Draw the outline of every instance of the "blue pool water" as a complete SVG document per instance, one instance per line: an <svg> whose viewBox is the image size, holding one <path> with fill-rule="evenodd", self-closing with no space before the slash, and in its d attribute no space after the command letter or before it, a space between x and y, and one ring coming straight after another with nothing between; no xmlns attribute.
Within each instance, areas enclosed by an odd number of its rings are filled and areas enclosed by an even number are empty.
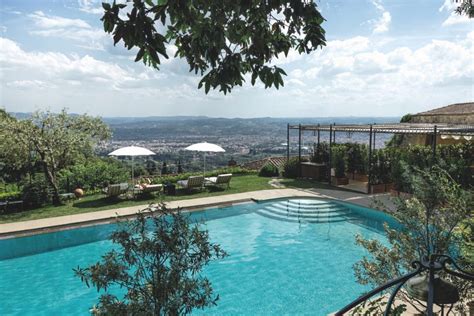
<svg viewBox="0 0 474 316"><path fill-rule="evenodd" d="M194 313L210 315L264 315L287 314L325 315L345 305L367 289L356 283L351 266L366 253L354 243L354 235L358 234L386 242L381 232L384 221L396 226L393 219L383 213L349 204L310 199L273 200L266 203L250 203L192 213L192 219L204 220L203 226L209 230L212 241L220 244L230 255L224 260L213 262L203 271L211 279L215 292L221 296L217 306ZM0 315L89 315L89 309L97 300L98 295L95 289L89 289L74 275L72 269L78 266L84 267L96 262L113 245L106 238L114 228L114 224L97 226L13 239L0 240Z"/></svg>

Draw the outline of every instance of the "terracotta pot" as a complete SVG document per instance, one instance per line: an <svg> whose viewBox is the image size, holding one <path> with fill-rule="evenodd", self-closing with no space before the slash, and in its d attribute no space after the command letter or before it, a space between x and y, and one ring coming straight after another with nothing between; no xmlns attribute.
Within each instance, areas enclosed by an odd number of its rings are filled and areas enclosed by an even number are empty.
<svg viewBox="0 0 474 316"><path fill-rule="evenodd" d="M391 190L390 188L390 195L394 197L395 197L399 196L400 192L392 188Z"/></svg>
<svg viewBox="0 0 474 316"><path fill-rule="evenodd" d="M74 191L75 196L78 198L80 198L84 196L84 191L80 188L76 188Z"/></svg>
<svg viewBox="0 0 474 316"><path fill-rule="evenodd" d="M334 185L345 185L349 184L349 179L346 177L339 178L333 177L331 177L331 183Z"/></svg>
<svg viewBox="0 0 474 316"><path fill-rule="evenodd" d="M372 194L383 193L385 192L385 184L373 184L371 185L371 189L370 191Z"/></svg>
<svg viewBox="0 0 474 316"><path fill-rule="evenodd" d="M357 181L364 182L368 182L368 175L360 173L355 173L354 176L354 180Z"/></svg>

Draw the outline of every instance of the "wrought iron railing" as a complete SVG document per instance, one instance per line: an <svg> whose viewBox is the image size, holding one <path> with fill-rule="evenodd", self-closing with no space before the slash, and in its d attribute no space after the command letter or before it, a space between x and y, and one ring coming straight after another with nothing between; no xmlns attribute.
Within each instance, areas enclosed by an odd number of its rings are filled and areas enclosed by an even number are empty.
<svg viewBox="0 0 474 316"><path fill-rule="evenodd" d="M415 270L390 281L363 295L334 314L340 316L348 312L362 303L367 301L372 297L394 286L396 286L392 291L386 305L385 309L384 316L390 315L395 298L398 293L408 280L424 273L428 273L428 289L426 303L426 315L433 316L433 305L440 302L451 302L452 305L459 300L459 296L453 295L443 300L442 296L447 294L436 289L436 285L435 278L437 273L444 272L448 274L465 280L474 281L474 275L462 270L455 262L452 258L446 255L439 255L435 254L412 263L412 266ZM452 270L446 266L451 265L457 270Z"/></svg>

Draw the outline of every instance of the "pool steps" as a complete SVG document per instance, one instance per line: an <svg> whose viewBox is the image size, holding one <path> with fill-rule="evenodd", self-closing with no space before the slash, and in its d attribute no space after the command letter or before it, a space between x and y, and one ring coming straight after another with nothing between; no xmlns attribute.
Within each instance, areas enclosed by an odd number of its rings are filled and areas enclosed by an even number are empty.
<svg viewBox="0 0 474 316"><path fill-rule="evenodd" d="M295 222L322 223L339 222L351 220L351 221L359 219L349 208L343 205L329 201L310 201L299 202L297 201L283 201L261 206L263 207L256 211L259 215L277 220Z"/></svg>

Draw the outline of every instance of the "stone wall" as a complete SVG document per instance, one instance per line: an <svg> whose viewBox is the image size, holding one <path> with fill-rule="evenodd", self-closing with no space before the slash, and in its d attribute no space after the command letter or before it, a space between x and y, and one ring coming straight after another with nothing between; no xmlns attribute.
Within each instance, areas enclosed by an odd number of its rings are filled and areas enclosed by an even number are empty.
<svg viewBox="0 0 474 316"><path fill-rule="evenodd" d="M458 124L474 124L474 114L460 114L458 115L413 115L413 116L410 122L415 123L430 123L437 124L435 123Z"/></svg>

